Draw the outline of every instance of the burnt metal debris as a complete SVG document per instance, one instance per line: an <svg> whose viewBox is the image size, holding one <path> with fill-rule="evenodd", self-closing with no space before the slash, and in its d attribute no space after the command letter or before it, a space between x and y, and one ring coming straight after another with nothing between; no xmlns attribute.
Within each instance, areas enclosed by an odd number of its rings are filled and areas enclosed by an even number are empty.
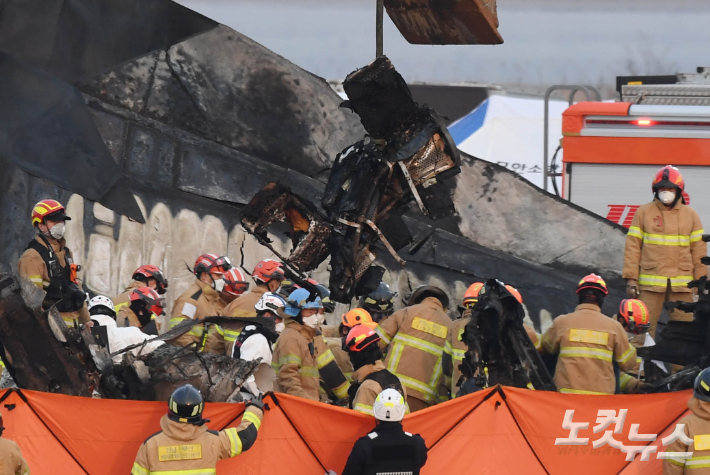
<svg viewBox="0 0 710 475"><path fill-rule="evenodd" d="M44 292L26 279L19 280L10 274L0 274L0 342L5 351L0 351L0 356L18 386L25 389L89 397L148 400L166 400L175 388L187 383L199 388L208 402L240 401L239 388L258 366L261 359L249 362L225 356L199 353L194 346L176 347L165 345L148 354L133 355L129 350L143 345L132 346L109 355L106 345L106 331L102 332L100 327L92 329L83 325L68 327L54 306L46 312L40 308ZM175 338L200 323L213 321L208 319L191 321L162 335L161 340ZM124 355L120 364L114 364L111 357L117 354ZM211 317L216 322L224 321L224 317Z"/></svg>
<svg viewBox="0 0 710 475"><path fill-rule="evenodd" d="M321 200L322 211L306 199L295 194L285 186L274 183L267 184L243 210L241 222L246 229L276 253L267 236L267 230L276 222L286 223L293 248L289 256L281 256L284 262L301 274L314 270L330 255L331 259L330 289L332 299L344 303L375 289L385 269L371 267L377 256L375 246L380 243L398 263L406 263L396 252L413 241L402 218L410 201L414 201L425 216L436 220L452 215L455 209L448 190L442 183L460 172L460 158L456 147L442 120L433 109L415 103L405 82L388 59L383 56L348 76L343 85L349 99L342 104L357 113L368 135L365 139L349 146L337 155Z"/></svg>
<svg viewBox="0 0 710 475"><path fill-rule="evenodd" d="M498 384L523 388L556 391L553 380L546 368L542 359L528 336L523 324L524 312L522 306L499 280L489 279L481 290L478 301L471 310L471 318L465 329L462 337L468 348L460 368L464 376L474 382L480 388L490 387Z"/></svg>

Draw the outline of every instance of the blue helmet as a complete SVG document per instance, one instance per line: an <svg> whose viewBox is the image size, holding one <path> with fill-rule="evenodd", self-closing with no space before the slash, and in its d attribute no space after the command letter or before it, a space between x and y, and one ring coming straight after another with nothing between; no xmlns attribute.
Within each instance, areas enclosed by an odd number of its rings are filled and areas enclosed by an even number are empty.
<svg viewBox="0 0 710 475"><path fill-rule="evenodd" d="M323 308L320 297L316 297L314 301L310 302L306 300L310 297L310 292L306 289L300 288L293 291L287 298L287 305L284 310L285 313L293 317L297 317L302 309L319 309Z"/></svg>

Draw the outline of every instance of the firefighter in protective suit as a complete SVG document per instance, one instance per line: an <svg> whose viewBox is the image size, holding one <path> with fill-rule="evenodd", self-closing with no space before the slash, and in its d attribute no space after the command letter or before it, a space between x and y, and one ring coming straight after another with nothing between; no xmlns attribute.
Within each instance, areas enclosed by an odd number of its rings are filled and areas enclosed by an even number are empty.
<svg viewBox="0 0 710 475"><path fill-rule="evenodd" d="M239 427L219 431L208 430L205 424L210 421L202 418L204 403L201 393L189 384L175 390L168 401L169 411L160 421L161 431L151 436L140 446L130 475L172 474L191 475L215 474L216 463L220 460L239 455L253 446L263 417L263 403L259 398L248 401Z"/></svg>
<svg viewBox="0 0 710 475"><path fill-rule="evenodd" d="M425 464L427 459L427 448L424 440L419 434L412 434L404 431L401 422L405 414L405 399L397 390L389 388L383 391L378 395L373 407L374 417L378 422L374 430L356 442L349 456L342 475L401 474L407 474L418 475Z"/></svg>
<svg viewBox="0 0 710 475"><path fill-rule="evenodd" d="M377 397L384 389L391 388L398 390L406 398L406 392L399 379L385 368L383 361L383 355L378 343L380 339L376 332L368 325L362 324L353 327L348 334L344 345L349 355L355 370L349 392L349 408L368 415L373 415L373 406Z"/></svg>
<svg viewBox="0 0 710 475"><path fill-rule="evenodd" d="M444 290L431 286L423 286L414 291L408 302L408 307L398 311L380 323L376 330L381 339L380 346L384 349L389 347L385 363L386 368L400 379L401 383L408 388L407 402L412 413L448 399L448 393L442 372L443 349L453 323L445 311L450 301Z"/></svg>
<svg viewBox="0 0 710 475"><path fill-rule="evenodd" d="M691 452L691 458L673 457L663 460L663 475L680 475L684 474L703 475L710 475L710 368L705 368L695 379L693 395L688 402L688 407L693 413L680 420L679 424L683 426L683 435L666 447L666 452L682 453Z"/></svg>
<svg viewBox="0 0 710 475"><path fill-rule="evenodd" d="M42 307L45 311L55 305L67 325L73 326L75 321L82 323L90 322L86 301L86 294L81 290L76 275L79 267L74 264L71 250L66 247L65 234L65 222L72 219L65 214L65 207L55 200L45 199L35 205L32 212L32 224L38 231L36 237L30 243L20 258L18 265L18 274L30 280L38 287L46 292Z"/></svg>
<svg viewBox="0 0 710 475"><path fill-rule="evenodd" d="M2 434L4 430L2 416L0 413L0 473L8 475L29 475L30 471L29 467L22 455L20 447L13 441L3 438Z"/></svg>
<svg viewBox="0 0 710 475"><path fill-rule="evenodd" d="M542 338L543 350L551 354L559 354L554 378L554 382L559 392L579 394L615 394L616 380L613 363L617 364L621 371L631 371L636 365L636 350L629 343L625 330L619 322L604 315L600 310L608 290L605 281L598 275L590 274L580 281L577 290L579 304L573 313L557 317Z"/></svg>
<svg viewBox="0 0 710 475"><path fill-rule="evenodd" d="M139 328L143 326L138 319L134 312L121 310L125 307L129 307L131 302L130 296L134 289L142 287L148 287L152 289L160 295L164 295L167 292L168 282L162 272L157 266L151 265L144 265L136 269L132 277L132 281L122 293L112 299L116 313L117 311L116 322L118 327L131 326Z"/></svg>
<svg viewBox="0 0 710 475"><path fill-rule="evenodd" d="M665 301L692 301L692 290L687 287L688 283L708 274L708 267L699 261L707 254L707 244L701 240L704 232L698 213L684 203L684 180L678 169L669 165L658 171L652 185L655 200L637 209L627 235L624 258L623 278L627 279L627 293L629 298L642 300L649 309L651 324L649 335L655 339L656 326ZM670 315L671 320L692 320L692 315L675 309Z"/></svg>

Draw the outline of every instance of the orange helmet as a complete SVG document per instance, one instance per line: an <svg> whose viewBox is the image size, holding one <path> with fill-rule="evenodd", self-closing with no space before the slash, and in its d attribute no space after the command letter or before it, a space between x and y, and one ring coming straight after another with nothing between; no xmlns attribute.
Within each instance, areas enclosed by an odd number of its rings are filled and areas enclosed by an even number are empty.
<svg viewBox="0 0 710 475"><path fill-rule="evenodd" d="M229 258L225 256L218 256L214 254L203 254L196 260L193 271L197 275L203 273L224 274L232 268Z"/></svg>
<svg viewBox="0 0 710 475"><path fill-rule="evenodd" d="M638 334L647 332L651 327L649 312L647 307L643 301L636 299L625 299L620 302L619 314L622 318L621 322L631 333Z"/></svg>
<svg viewBox="0 0 710 475"><path fill-rule="evenodd" d="M32 213L32 223L33 227L43 222L47 218L57 221L71 220L71 218L65 215L65 207L58 201L51 199L40 200L33 208Z"/></svg>
<svg viewBox="0 0 710 475"><path fill-rule="evenodd" d="M576 292L578 294L585 289L593 289L601 291L604 295L608 295L608 289L604 280L599 276L595 274L591 274L584 277L579 283Z"/></svg>
<svg viewBox="0 0 710 475"><path fill-rule="evenodd" d="M463 306L469 308L477 303L480 291L484 284L479 282L476 282L469 286L469 287L465 293L463 299Z"/></svg>
<svg viewBox="0 0 710 475"><path fill-rule="evenodd" d="M282 281L285 277L282 263L272 259L266 259L259 262L256 266L252 274L252 278L256 281L266 284L271 280L277 280Z"/></svg>
<svg viewBox="0 0 710 475"><path fill-rule="evenodd" d="M511 295L513 295L520 304L524 303L522 297L520 293L517 289L510 285L505 285L505 287Z"/></svg>
<svg viewBox="0 0 710 475"><path fill-rule="evenodd" d="M368 311L361 308L355 308L346 313L342 315L341 319L343 326L353 328L358 325L363 324L372 323L373 319Z"/></svg>
<svg viewBox="0 0 710 475"><path fill-rule="evenodd" d="M129 296L130 301L134 301L139 300L145 303L146 307L155 315L160 315L163 313L164 301L157 292L149 287L140 287L133 290Z"/></svg>
<svg viewBox="0 0 710 475"><path fill-rule="evenodd" d="M682 175L678 169L670 165L667 165L659 170L656 174L652 184L652 189L655 193L660 188L675 188L681 191L684 191L684 180Z"/></svg>
<svg viewBox="0 0 710 475"><path fill-rule="evenodd" d="M379 341L381 339L374 330L365 325L357 325L350 330L345 341L345 349L349 351L358 352L362 351L367 347Z"/></svg>
<svg viewBox="0 0 710 475"><path fill-rule="evenodd" d="M225 281L224 293L235 298L241 295L249 289L249 285L243 272L239 268L233 267L228 272L224 273L223 278Z"/></svg>

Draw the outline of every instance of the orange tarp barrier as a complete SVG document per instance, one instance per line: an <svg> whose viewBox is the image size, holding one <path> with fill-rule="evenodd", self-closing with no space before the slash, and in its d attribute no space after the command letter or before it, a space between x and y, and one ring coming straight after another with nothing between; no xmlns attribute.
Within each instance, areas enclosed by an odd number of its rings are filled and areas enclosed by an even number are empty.
<svg viewBox="0 0 710 475"><path fill-rule="evenodd" d="M599 439L602 433L593 434L598 410L628 410L622 433L613 436L625 445L661 444L660 439L672 431L677 421L686 413L691 391L653 395L585 396L506 388L489 389L406 416L404 423L405 430L422 435L429 448L429 459L423 471L424 475L444 473L518 474L660 474L662 464L653 454L650 462L641 462L638 454L633 462L627 462L625 453L607 446L592 450L592 441ZM142 440L159 430L159 420L168 408L161 402L99 400L28 391L9 390L0 393L0 409L7 429L3 436L15 441L20 445L34 475L127 475ZM374 419L352 411L285 395L266 396L268 407L256 444L247 452L233 459L222 461L217 466L217 475L321 474L330 469L340 474L354 442L374 428ZM205 412L210 428L217 430L238 425L244 410L244 404L207 403ZM572 421L589 423L589 427L579 431L578 437L590 438L588 446L555 446L555 439L569 437L569 430L561 428L567 409L576 410ZM656 442L628 442L630 424L640 424L640 434L661 433Z"/></svg>

